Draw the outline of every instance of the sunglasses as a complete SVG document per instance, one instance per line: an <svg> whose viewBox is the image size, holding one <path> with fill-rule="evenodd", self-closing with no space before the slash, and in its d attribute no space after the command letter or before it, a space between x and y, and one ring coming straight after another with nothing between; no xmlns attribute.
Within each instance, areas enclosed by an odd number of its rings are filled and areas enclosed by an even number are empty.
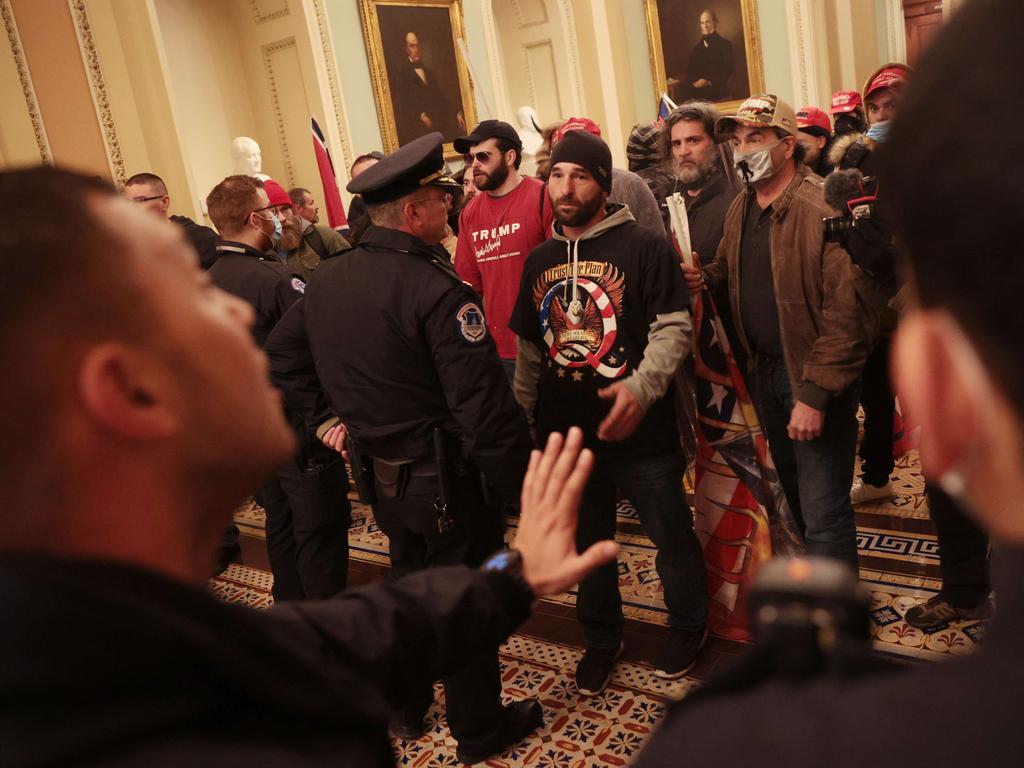
<svg viewBox="0 0 1024 768"><path fill-rule="evenodd" d="M165 196L163 195L153 195L155 196L141 197L143 196L132 197L130 201L137 203L141 203L159 199Z"/></svg>
<svg viewBox="0 0 1024 768"><path fill-rule="evenodd" d="M464 160L467 165L471 165L474 160L478 161L482 164L486 164L493 153L486 151L480 151L475 153L470 152L464 155Z"/></svg>

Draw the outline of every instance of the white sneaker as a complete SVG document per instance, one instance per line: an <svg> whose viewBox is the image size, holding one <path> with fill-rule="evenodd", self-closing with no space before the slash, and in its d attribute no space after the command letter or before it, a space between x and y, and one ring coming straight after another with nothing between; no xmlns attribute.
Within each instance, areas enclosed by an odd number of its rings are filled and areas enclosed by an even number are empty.
<svg viewBox="0 0 1024 768"><path fill-rule="evenodd" d="M857 478L853 483L850 494L851 502L854 505L885 499L891 499L893 494L891 481L887 481L884 485L878 486L863 482L863 478Z"/></svg>

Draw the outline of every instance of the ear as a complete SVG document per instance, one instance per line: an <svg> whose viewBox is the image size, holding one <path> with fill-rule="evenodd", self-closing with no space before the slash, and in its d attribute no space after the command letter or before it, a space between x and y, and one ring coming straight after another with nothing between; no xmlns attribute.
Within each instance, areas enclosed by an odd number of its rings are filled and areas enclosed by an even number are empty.
<svg viewBox="0 0 1024 768"><path fill-rule="evenodd" d="M166 213L169 207L169 195L165 195L161 198L160 205L161 212Z"/></svg>
<svg viewBox="0 0 1024 768"><path fill-rule="evenodd" d="M785 159L789 159L793 157L795 152L795 148L797 144L797 139L792 136L788 136L783 139L785 150Z"/></svg>
<svg viewBox="0 0 1024 768"><path fill-rule="evenodd" d="M157 364L150 356L120 343L108 343L89 349L82 361L78 376L78 388L84 407L94 421L104 429L130 439L146 441L164 438L176 432L179 426L180 398L166 368Z"/></svg>
<svg viewBox="0 0 1024 768"><path fill-rule="evenodd" d="M964 375L964 370L952 353L946 319L943 314L931 311L917 311L902 319L893 347L892 365L898 397L921 427L921 459L927 476L937 478L956 466L974 436L978 416L972 390Z"/></svg>

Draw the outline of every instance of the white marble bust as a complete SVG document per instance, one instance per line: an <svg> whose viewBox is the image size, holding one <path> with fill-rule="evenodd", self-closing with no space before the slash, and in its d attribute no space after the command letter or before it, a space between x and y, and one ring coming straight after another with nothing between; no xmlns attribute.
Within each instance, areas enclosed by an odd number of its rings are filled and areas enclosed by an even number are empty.
<svg viewBox="0 0 1024 768"><path fill-rule="evenodd" d="M232 155L235 173L253 176L265 182L270 177L262 172L261 163L261 151L257 142L251 138L244 136L238 136L232 142Z"/></svg>

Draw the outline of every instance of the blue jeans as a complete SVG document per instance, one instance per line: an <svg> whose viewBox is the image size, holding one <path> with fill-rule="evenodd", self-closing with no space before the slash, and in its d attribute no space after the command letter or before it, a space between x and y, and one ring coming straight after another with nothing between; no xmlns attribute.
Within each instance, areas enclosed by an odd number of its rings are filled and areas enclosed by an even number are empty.
<svg viewBox="0 0 1024 768"><path fill-rule="evenodd" d="M676 451L657 455L624 459L599 456L585 491L579 515L576 542L581 552L597 541L614 538L616 530L616 490L620 487L636 508L645 531L658 549L654 565L663 586L670 627L696 633L704 631L707 615L707 578L702 549L693 528L693 517L684 497L682 464ZM622 637L624 621L618 582L618 564L613 562L596 570L579 585L576 616L583 627L587 647L616 648Z"/></svg>
<svg viewBox="0 0 1024 768"><path fill-rule="evenodd" d="M856 525L850 495L855 459L857 432L856 413L860 395L859 381L831 401L826 412L821 436L809 441L795 441L788 438L787 429L795 402L785 365L781 359L761 357L755 363L752 391L756 408L787 499L804 532L808 553L838 559L857 569Z"/></svg>

